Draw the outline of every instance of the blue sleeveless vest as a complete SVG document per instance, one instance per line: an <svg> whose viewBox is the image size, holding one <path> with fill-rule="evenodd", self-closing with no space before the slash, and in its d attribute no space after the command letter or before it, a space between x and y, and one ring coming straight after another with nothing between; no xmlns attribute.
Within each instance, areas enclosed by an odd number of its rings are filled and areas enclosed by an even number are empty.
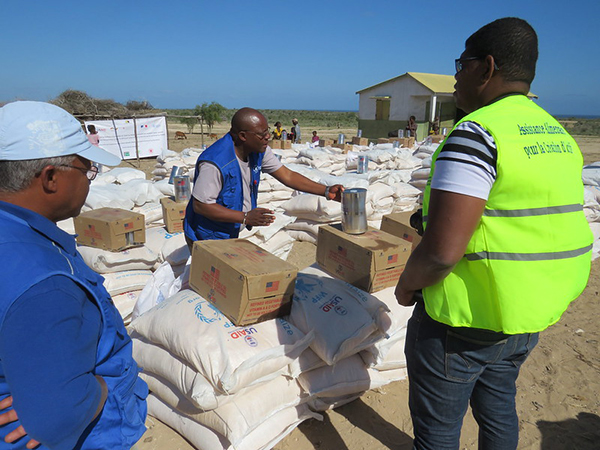
<svg viewBox="0 0 600 450"><path fill-rule="evenodd" d="M104 378L108 388L108 396L102 411L96 419L93 427L88 427L79 440L76 449L129 449L138 441L146 429L144 424L147 411L145 400L148 390L146 383L138 377L139 369L132 356L132 344L120 316L103 284L103 278L87 266L73 244L73 248L64 248L29 225L26 221L0 208L0 264L4 272L3 278L12 282L3 284L0 290L0 326L12 303L32 286L41 281L54 275L63 275L75 281L98 305L102 319L102 327L97 349L95 374ZM6 398L10 393L4 377L0 377L0 398ZM23 439L15 446L0 441L0 448L24 448L27 439Z"/></svg>
<svg viewBox="0 0 600 450"><path fill-rule="evenodd" d="M241 172L231 136L228 132L224 137L213 144L199 156L196 165L194 179L195 185L199 172L199 167L202 162L208 162L214 164L220 171L222 178L222 189L217 198L216 203L233 210L242 211L244 202ZM193 197L187 205L184 223L185 236L193 241L203 240L238 238L240 229L240 223L215 222L193 211ZM251 172L251 184L250 188L252 209L256 208L263 157L264 153L250 153L249 158L249 164Z"/></svg>

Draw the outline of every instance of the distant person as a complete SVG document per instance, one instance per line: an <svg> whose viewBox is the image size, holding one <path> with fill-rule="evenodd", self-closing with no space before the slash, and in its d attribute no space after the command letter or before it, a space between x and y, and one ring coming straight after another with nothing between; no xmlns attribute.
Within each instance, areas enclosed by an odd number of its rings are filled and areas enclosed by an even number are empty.
<svg viewBox="0 0 600 450"><path fill-rule="evenodd" d="M411 115L407 123L406 128L406 132L407 136L405 137L412 137L416 138L417 128L416 117L413 115Z"/></svg>
<svg viewBox="0 0 600 450"><path fill-rule="evenodd" d="M290 141L295 142L295 137L296 135L295 128L296 127L292 126L290 132L287 136L288 136L288 140L292 140Z"/></svg>
<svg viewBox="0 0 600 450"><path fill-rule="evenodd" d="M439 117L436 116L433 122L430 123L430 129L429 134L432 135L439 135L440 127L439 123L440 123Z"/></svg>
<svg viewBox="0 0 600 450"><path fill-rule="evenodd" d="M298 144L301 143L301 129L297 119L295 118L291 120L294 126L294 137L293 142L298 143Z"/></svg>
<svg viewBox="0 0 600 450"><path fill-rule="evenodd" d="M95 126L90 124L87 127L88 132L87 136L88 140L92 145L99 146L100 139L96 129Z"/></svg>
<svg viewBox="0 0 600 450"><path fill-rule="evenodd" d="M281 127L282 126L281 122L277 121L275 124L275 127L272 133L272 138L276 140L281 140L282 136L282 131L283 131Z"/></svg>
<svg viewBox="0 0 600 450"><path fill-rule="evenodd" d="M257 207L257 201L261 171L270 174L280 182L292 189L323 196L330 200L340 201L343 188L340 184L329 186L317 183L283 166L267 144L270 137L267 120L259 111L251 108L242 108L234 114L229 132L200 155L196 164L193 192L185 213L184 228L187 242L190 246L193 241L202 240L237 238L242 227L267 226L274 222L273 210Z"/></svg>
<svg viewBox="0 0 600 450"><path fill-rule="evenodd" d="M313 131L312 134L312 143L315 143L320 141L320 139L318 135L317 136L317 131Z"/></svg>
<svg viewBox="0 0 600 450"><path fill-rule="evenodd" d="M63 109L47 103L23 101L10 103L0 109L0 260L1 267L0 282L0 399L12 404L15 422L0 425L0 449L32 448L29 438L42 443L39 449L130 449L145 431L147 384L137 376L140 370L132 356L132 344L119 313L103 285L104 278L88 267L77 250L74 237L60 229L55 223L79 215L89 191L90 183L98 172L92 161L112 166L120 164L120 158L90 144L79 122ZM29 435L13 445L8 445L15 433Z"/></svg>
<svg viewBox="0 0 600 450"><path fill-rule="evenodd" d="M415 449L459 449L462 420L469 406L479 426L479 449L514 450L518 447L519 423L516 408L516 383L520 368L538 342L539 332L557 322L570 304L585 288L590 271L593 236L583 210L584 189L581 177L583 157L575 141L554 118L526 96L535 75L539 47L536 32L526 21L516 18L501 18L482 27L466 40L464 50L455 63L455 105L467 113L432 156L431 173L423 196L423 239L411 254L394 292L400 305L415 307L407 328L405 350L409 381L409 405L413 424Z"/></svg>

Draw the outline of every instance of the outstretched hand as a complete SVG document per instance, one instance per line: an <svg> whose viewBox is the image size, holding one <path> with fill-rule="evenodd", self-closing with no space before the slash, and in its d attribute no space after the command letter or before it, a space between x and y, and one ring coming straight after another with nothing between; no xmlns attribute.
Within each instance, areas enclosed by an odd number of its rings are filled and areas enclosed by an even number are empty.
<svg viewBox="0 0 600 450"><path fill-rule="evenodd" d="M344 189L343 185L337 184L329 187L329 190L326 196L328 200L333 200L339 202L341 202L341 196Z"/></svg>
<svg viewBox="0 0 600 450"><path fill-rule="evenodd" d="M246 225L253 226L267 226L274 222L275 218L274 211L266 208L255 208L247 213L246 220Z"/></svg>
<svg viewBox="0 0 600 450"><path fill-rule="evenodd" d="M27 435L27 433L22 425L21 425L5 436L4 441L8 443L12 443ZM11 410L0 414L0 425L14 422L18 420L18 416L15 410ZM0 401L0 410L4 410L12 406L13 400L11 395ZM33 449L40 445L40 443L34 439L30 439L26 445L26 449Z"/></svg>

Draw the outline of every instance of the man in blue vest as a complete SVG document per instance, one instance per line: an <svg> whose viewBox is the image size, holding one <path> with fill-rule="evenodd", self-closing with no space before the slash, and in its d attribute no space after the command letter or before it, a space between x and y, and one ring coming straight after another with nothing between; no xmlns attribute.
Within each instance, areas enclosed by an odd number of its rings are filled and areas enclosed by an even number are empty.
<svg viewBox="0 0 600 450"><path fill-rule="evenodd" d="M455 61L455 98L457 107L467 113L433 155L431 174L423 197L423 238L411 256L396 288L396 298L402 306L416 305L408 326L405 348L409 379L409 403L414 429L414 448L432 450L458 449L463 418L470 403L479 428L479 449L512 450L517 448L519 426L515 402L517 377L521 366L537 343L539 332L556 322L568 306L585 288L590 270L593 237L583 212L582 155L573 139L556 120L527 97L535 72L538 50L537 34L528 23L518 18L503 18L486 25L466 40L464 53Z"/></svg>
<svg viewBox="0 0 600 450"><path fill-rule="evenodd" d="M290 170L279 161L267 145L270 135L267 119L257 110L250 108L242 108L234 114L229 132L200 155L196 164L192 197L187 207L184 223L185 235L189 245L195 240L222 239L237 238L242 227L267 226L274 222L273 210L257 207L258 190L261 172L269 173L279 181L290 188L309 193L325 196L329 200L341 201L342 185L325 186L311 180L296 172Z"/></svg>
<svg viewBox="0 0 600 450"><path fill-rule="evenodd" d="M91 161L107 165L119 165L120 159L100 148L90 144L78 121L65 111L51 104L36 102L13 102L0 108L0 264L0 396L3 406L14 406L0 422L0 449L32 448L39 441L42 449L127 449L132 447L145 431L147 385L138 376L139 369L132 357L132 345L120 316L103 285L103 278L88 268L77 251L74 238L57 227L56 222L79 215L88 193L90 181L96 177L98 171ZM7 416L17 421L5 424Z"/></svg>

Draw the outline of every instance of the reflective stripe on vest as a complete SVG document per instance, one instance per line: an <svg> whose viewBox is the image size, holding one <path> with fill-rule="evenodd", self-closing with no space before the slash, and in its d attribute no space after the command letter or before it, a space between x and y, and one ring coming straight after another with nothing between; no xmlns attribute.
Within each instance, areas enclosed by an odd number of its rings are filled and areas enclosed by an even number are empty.
<svg viewBox="0 0 600 450"><path fill-rule="evenodd" d="M452 326L480 328L512 334L541 331L557 321L568 305L585 287L590 269L593 237L583 211L582 157L576 143L552 117L523 95L506 97L467 116L462 120L477 122L493 136L498 149L497 178L490 192L483 215L466 248L465 255L444 280L423 290L427 312L434 319ZM433 155L432 168L425 192L423 206L424 228L427 220L432 178L435 171L435 162L443 147L443 143Z"/></svg>

